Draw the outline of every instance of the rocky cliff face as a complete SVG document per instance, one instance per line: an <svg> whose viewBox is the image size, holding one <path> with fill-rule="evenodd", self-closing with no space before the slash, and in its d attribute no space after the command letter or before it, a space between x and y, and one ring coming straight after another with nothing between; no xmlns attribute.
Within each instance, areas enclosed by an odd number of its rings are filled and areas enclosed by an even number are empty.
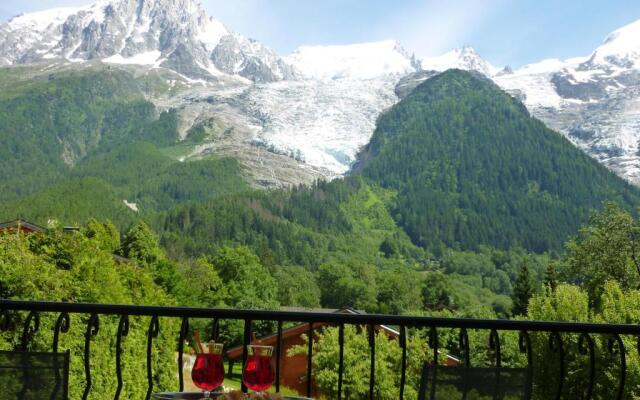
<svg viewBox="0 0 640 400"><path fill-rule="evenodd" d="M245 38L237 34L229 34L222 37L219 43L211 54L211 59L216 67L221 71L229 74L241 76L257 82L268 82L295 78L296 74L293 68L289 65L273 51L256 40Z"/></svg>
<svg viewBox="0 0 640 400"><path fill-rule="evenodd" d="M221 23L208 17L203 9L192 0L103 0L90 6L77 9L67 8L28 14L16 17L0 27L0 52L3 65L35 63L39 61L60 59L75 62L94 60L101 60L112 63L163 66L191 78L212 78L221 73L239 75L252 81L265 82L290 78L295 74L272 50L257 42L228 31Z"/></svg>
<svg viewBox="0 0 640 400"><path fill-rule="evenodd" d="M422 82L450 68L476 71L492 79L500 86L524 102L533 115L564 135L586 152L632 182L640 183L640 21L615 31L588 57L565 60L546 60L514 70L508 67L500 70L486 61L471 47L458 48L438 57L417 58L393 40L340 46L302 46L287 57L281 57L263 44L230 31L220 22L209 17L194 0L101 0L87 7L57 9L18 16L0 26L0 65L40 64L43 72L51 63L71 69L90 61L157 73L165 77L171 91L154 99L162 109L175 106L183 117L184 132L195 122L205 120L218 113L229 114L236 132L246 132L240 137L226 137L231 147L241 147L247 164L271 166L251 159L255 151L273 154L290 169L313 170L313 176L335 177L347 172L361 147L369 141L379 115ZM211 99L223 99L226 109L204 106ZM267 173L272 184L282 181L277 172ZM210 153L215 146L205 142L200 148ZM179 90L173 87L179 81L183 83Z"/></svg>

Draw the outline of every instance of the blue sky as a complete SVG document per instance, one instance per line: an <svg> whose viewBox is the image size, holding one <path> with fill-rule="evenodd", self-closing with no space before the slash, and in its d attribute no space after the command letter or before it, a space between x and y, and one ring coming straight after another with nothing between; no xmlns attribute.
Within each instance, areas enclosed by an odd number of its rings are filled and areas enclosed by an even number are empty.
<svg viewBox="0 0 640 400"><path fill-rule="evenodd" d="M225 23L230 29L262 41L282 54L287 54L300 45L309 44L341 44L389 39L396 39L417 56L438 55L460 45L471 45L486 59L498 66L509 64L514 67L552 57L563 58L588 55L611 31L640 18L640 0L321 0L200 0L210 15ZM0 0L0 22L18 13L61 6L89 4L92 0Z"/></svg>

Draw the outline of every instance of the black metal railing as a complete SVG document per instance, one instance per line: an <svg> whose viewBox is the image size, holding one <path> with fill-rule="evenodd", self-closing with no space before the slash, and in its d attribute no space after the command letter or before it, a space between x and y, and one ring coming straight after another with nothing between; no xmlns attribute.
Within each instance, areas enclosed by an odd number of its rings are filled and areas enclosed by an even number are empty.
<svg viewBox="0 0 640 400"><path fill-rule="evenodd" d="M177 343L177 366L179 391L183 391L183 363L184 343L189 333L189 319L208 319L214 321L214 330L218 330L218 320L235 320L244 322L243 347L243 366L246 361L246 349L252 338L252 321L272 321L277 323L276 370L275 388L279 392L281 376L280 366L283 323L295 322L308 324L307 378L306 391L309 397L312 392L313 356L313 323L331 324L338 327L339 359L338 369L337 398L342 399L345 370L344 361L344 341L345 325L365 327L369 339L370 360L369 398L373 400L376 375L375 327L382 325L397 327L401 349L400 398L404 398L407 366L407 328L428 328L428 344L433 353L428 356L437 364L439 353L439 329L453 329L459 332L459 349L462 367L470 367L470 350L468 330L484 330L489 332L488 346L493 358L493 368L502 369L501 332L516 332L519 336L519 351L526 355L527 367L532 368L534 363L531 334L547 334L548 351L557 356L559 372L554 398L561 399L565 382L567 349L562 336L570 333L578 336L576 353L588 357L589 378L584 384L584 399L592 399L596 377L596 359L593 335L606 335L608 355L618 358L618 372L616 398L622 400L627 382L627 351L621 336L632 336L637 342L637 348L632 351L640 351L640 325L610 324L445 318L379 315L224 309L67 303L0 300L0 331L10 330L9 313L23 312L27 315L23 320L19 348L25 350L40 328L40 315L44 313L58 315L54 328L52 350L58 353L60 334L69 331L71 316L77 314L88 316L84 340L84 360L85 386L82 398L86 399L92 389L92 381L90 363L92 339L100 332L100 316L115 316L120 318L116 334L115 358L117 385L114 399L119 399L123 385L121 358L122 352L122 339L129 334L129 318L135 316L151 317L147 332L146 361L148 386L145 399L149 399L154 389L152 363L153 342L161 329L161 318L177 318L181 320Z"/></svg>

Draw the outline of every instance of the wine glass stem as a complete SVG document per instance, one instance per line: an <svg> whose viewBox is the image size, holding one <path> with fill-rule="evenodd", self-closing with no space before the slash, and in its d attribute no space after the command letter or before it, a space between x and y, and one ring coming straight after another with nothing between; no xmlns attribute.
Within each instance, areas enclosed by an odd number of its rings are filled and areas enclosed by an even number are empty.
<svg viewBox="0 0 640 400"><path fill-rule="evenodd" d="M210 397L210 391L206 390L204 392L204 397L205 399L209 399Z"/></svg>

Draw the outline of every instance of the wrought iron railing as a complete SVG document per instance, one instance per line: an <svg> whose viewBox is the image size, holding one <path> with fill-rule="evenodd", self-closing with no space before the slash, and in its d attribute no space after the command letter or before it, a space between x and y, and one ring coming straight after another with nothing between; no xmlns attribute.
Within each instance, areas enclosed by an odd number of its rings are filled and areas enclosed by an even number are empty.
<svg viewBox="0 0 640 400"><path fill-rule="evenodd" d="M99 331L101 316L119 316L119 321L116 336L115 358L117 386L114 398L119 399L123 384L121 360L122 340L129 333L129 318L133 316L151 317L147 332L146 362L147 370L147 400L154 390L152 363L153 340L158 336L162 318L179 318L181 322L177 344L178 389L183 390L183 357L185 340L189 332L189 319L213 319L215 326L219 320L238 320L244 322L243 347L243 365L246 361L246 348L251 341L252 321L274 321L277 325L275 388L280 391L280 366L283 323L294 322L309 324L308 337L313 337L313 323L324 323L338 326L339 355L337 393L337 399L343 398L344 364L344 325L368 327L370 358L369 398L373 400L376 375L375 330L377 325L397 326L399 333L399 345L402 349L399 393L402 400L406 383L407 355L407 328L427 328L432 360L437 360L439 355L438 329L458 329L462 366L470 367L469 330L483 330L489 333L488 347L493 355L493 366L499 369L502 365L500 332L517 332L519 336L519 351L524 354L529 368L533 367L532 341L530 333L547 334L549 350L556 355L559 368L559 379L554 390L556 399L561 399L566 371L566 357L568 350L563 341L563 334L578 334L578 348L574 350L588 358L589 379L584 384L584 399L592 398L596 376L596 360L593 335L607 335L608 353L618 358L618 378L615 398L622 399L627 381L627 351L621 336L633 336L637 342L637 349L632 350L640 352L640 326L627 324L603 324L512 320L496 320L399 316L364 314L353 314L197 308L41 302L0 300L0 330L9 330L9 313L25 312L19 346L24 351L39 330L41 313L58 315L54 328L52 350L58 352L60 334L69 331L71 315L78 314L88 316L84 341L84 358L85 386L82 398L86 399L92 389L90 361L92 340ZM313 353L313 341L308 340L306 392L309 397L312 393Z"/></svg>

